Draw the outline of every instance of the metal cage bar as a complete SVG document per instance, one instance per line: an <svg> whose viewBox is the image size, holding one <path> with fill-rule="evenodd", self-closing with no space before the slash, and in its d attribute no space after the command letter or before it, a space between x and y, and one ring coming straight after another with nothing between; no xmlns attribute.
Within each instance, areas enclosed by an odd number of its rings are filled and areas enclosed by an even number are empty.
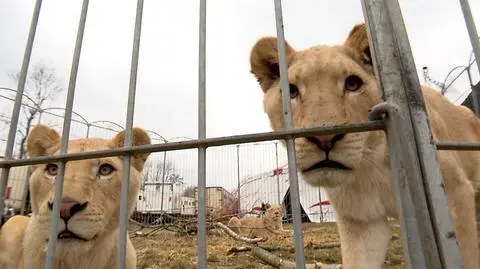
<svg viewBox="0 0 480 269"><path fill-rule="evenodd" d="M437 150L454 150L473 151L480 151L480 143L478 142L472 142L452 141L438 141L434 144L436 144Z"/></svg>
<svg viewBox="0 0 480 269"><path fill-rule="evenodd" d="M345 124L299 129L285 130L270 132L209 138L178 142L158 143L149 145L135 146L127 148L119 148L86 152L81 152L61 154L53 156L32 157L27 159L11 160L6 160L0 161L0 168L28 165L39 164L51 161L70 161L99 158L117 156L128 153L132 154L138 153L170 151L203 147L215 147L229 145L283 139L290 137L303 137L315 135L325 135L337 133L353 133L375 131L384 129L385 123L383 120L377 120L359 123Z"/></svg>
<svg viewBox="0 0 480 269"><path fill-rule="evenodd" d="M473 55L474 54L477 61L478 70L480 70L480 39L474 22L473 17L468 0L459 0L460 4L469 36L473 51ZM478 116L480 116L479 98L478 93L473 87L471 92L472 97L474 113Z"/></svg>
<svg viewBox="0 0 480 269"><path fill-rule="evenodd" d="M4 156L5 160L12 159L18 123L26 81L28 68L30 63L30 60L38 22L42 3L42 0L37 0L34 9L25 50L19 78L16 96L12 113L6 147ZM10 172L10 167L3 167L1 175L0 192L2 199L0 201L0 216L3 216L4 212L5 191L7 186Z"/></svg>
<svg viewBox="0 0 480 269"><path fill-rule="evenodd" d="M38 164L44 163L50 161L59 161L63 160L68 161L116 156L128 153L132 154L137 153L157 152L181 150L203 147L211 147L235 144L257 142L282 139L289 137L295 138L316 135L325 135L337 133L348 133L365 132L379 130L383 130L385 124L384 120L377 120L360 123L336 125L308 128L285 130L270 132L256 133L241 135L208 138L177 142L159 143L148 145L134 146L127 148L119 148L86 152L69 153L52 156L31 157L27 159L7 160L0 161L0 168Z"/></svg>
<svg viewBox="0 0 480 269"><path fill-rule="evenodd" d="M124 147L132 147L133 134L132 132L134 116L135 100L139 56L143 10L144 0L138 0L137 3L136 15L134 32L132 53L129 88L127 105L126 126L125 125ZM130 172L132 157L131 153L123 156L123 168L121 188L121 205L120 203L119 235L117 265L117 269L124 269L126 265L126 249L128 214L128 201Z"/></svg>
<svg viewBox="0 0 480 269"><path fill-rule="evenodd" d="M299 193L299 187L297 174L295 146L294 138L287 137L286 141L287 149L288 164L290 188L291 204L293 219L293 224L295 239L296 267L299 268L305 268L304 242L303 241ZM286 48L283 27L283 18L281 0L275 0L275 14L278 52L280 77L280 84L282 92L284 123L284 129L293 129L293 124L291 107L290 88L288 78L288 70Z"/></svg>
<svg viewBox="0 0 480 269"><path fill-rule="evenodd" d="M206 139L206 10L207 0L200 0L199 19L199 49L198 80L198 139ZM198 147L198 184L197 188L198 194L198 245L197 253L198 257L197 264L198 268L207 268L207 245L206 222L206 152L207 146Z"/></svg>
<svg viewBox="0 0 480 269"><path fill-rule="evenodd" d="M76 81L77 80L78 68L82 46L87 14L88 10L89 0L84 0L82 6L75 45L69 82L66 101L60 149L60 154L67 154L72 114L72 110L74 101ZM55 179L55 190L52 214L52 220L48 243L47 256L45 263L45 268L50 269L54 269L55 265L55 257L57 238L58 221L60 216L61 199L62 197L66 161L60 161L58 173Z"/></svg>
<svg viewBox="0 0 480 269"><path fill-rule="evenodd" d="M399 201L401 225L403 232L405 252L408 256L409 268L461 268L462 264L456 240L454 235L453 222L449 215L448 205L435 147L433 143L424 101L414 63L398 1L363 0L362 4L370 41L375 74L384 93L383 95L387 102L373 109L374 114L387 113L389 118L387 128L390 156L394 173L394 183Z"/></svg>

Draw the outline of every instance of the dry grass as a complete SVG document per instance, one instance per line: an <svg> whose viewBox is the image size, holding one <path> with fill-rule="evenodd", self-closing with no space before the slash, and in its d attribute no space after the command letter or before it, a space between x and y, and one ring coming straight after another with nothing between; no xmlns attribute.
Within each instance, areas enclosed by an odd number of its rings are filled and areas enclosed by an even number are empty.
<svg viewBox="0 0 480 269"><path fill-rule="evenodd" d="M150 236L135 236L131 234L133 243L137 252L137 268L142 269L179 268L192 269L196 268L196 255L197 237L162 230ZM260 268L274 268L265 264L256 258L252 256L250 252L237 253L232 255L227 256L228 250L233 247L246 246L246 244L241 242L236 241L226 235L222 236L214 234L209 234L207 242L208 246L208 257L207 257L209 268L225 268L237 269ZM341 263L341 258L340 249L337 247L326 249L314 249L310 246L328 243L338 243L339 241L337 230L335 223L329 223L321 224L313 223L311 224L304 224L304 237L305 253L307 262ZM388 256L383 268L392 269L406 268L403 263L403 253L401 241L398 237L390 241ZM269 245L290 246L294 246L294 239L293 235L288 235L277 238L272 238L264 243ZM282 258L294 261L295 257L294 250L290 251L274 251L275 254ZM392 227L393 233L398 235L400 231L396 223L392 223ZM285 225L285 229L291 229L290 225Z"/></svg>

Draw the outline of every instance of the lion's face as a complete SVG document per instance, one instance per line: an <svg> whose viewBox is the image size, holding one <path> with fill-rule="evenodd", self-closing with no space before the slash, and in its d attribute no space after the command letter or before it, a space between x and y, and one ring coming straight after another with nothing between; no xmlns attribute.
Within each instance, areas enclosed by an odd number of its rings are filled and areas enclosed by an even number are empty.
<svg viewBox="0 0 480 269"><path fill-rule="evenodd" d="M293 123L295 128L303 128L352 123L356 123L368 120L368 111L381 100L371 64L366 30L364 25L358 25L353 29L344 45L338 46L316 46L303 51L295 51L287 42L288 73ZM373 153L371 146L380 132L370 133L355 133L299 138L295 140L298 171L302 173L303 178L312 185L319 186L334 187L348 182L353 179L353 174L363 161L368 160ZM276 38L265 37L259 40L253 47L250 60L252 72L258 80L264 92L264 109L270 120L271 125L274 130L281 130L284 126L282 99L279 77L277 42Z"/></svg>
<svg viewBox="0 0 480 269"><path fill-rule="evenodd" d="M274 221L281 221L283 217L283 209L282 205L274 204L276 205L269 205L266 209L265 214L265 218L271 219Z"/></svg>
<svg viewBox="0 0 480 269"><path fill-rule="evenodd" d="M121 185L123 169L122 156L73 161L66 163L64 180L57 241L58 249L63 253L62 249L74 251L87 251L99 240L110 234L118 227L120 207ZM58 177L59 167L58 163L35 165L30 180L31 202L36 235L48 241L51 224L55 187L55 183ZM27 141L27 148L30 156L42 156L55 155L59 153L60 137L54 130L42 125L37 125L31 132ZM103 139L82 139L70 141L68 148L69 153L109 149L123 146L124 135L122 131L113 140ZM135 207L137 193L140 185L141 173L148 154L138 154L133 158L130 170L129 193L128 206L130 216L133 212ZM151 140L145 131L135 128L133 132L134 138L134 145L149 144Z"/></svg>

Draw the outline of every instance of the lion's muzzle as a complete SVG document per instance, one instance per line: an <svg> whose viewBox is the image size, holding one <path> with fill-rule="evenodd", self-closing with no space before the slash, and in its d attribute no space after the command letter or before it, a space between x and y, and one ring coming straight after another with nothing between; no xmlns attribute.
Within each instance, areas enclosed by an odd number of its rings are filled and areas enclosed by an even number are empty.
<svg viewBox="0 0 480 269"><path fill-rule="evenodd" d="M338 134L334 135L326 135L322 136L306 137L307 140L314 144L319 148L327 153L335 146L335 144L345 136L345 134Z"/></svg>
<svg viewBox="0 0 480 269"><path fill-rule="evenodd" d="M74 215L79 212L80 212L85 209L88 203L88 202L81 203L67 196L67 197L62 198L61 203L60 213L60 217L66 222ZM50 210L53 210L53 202L48 202L48 206Z"/></svg>

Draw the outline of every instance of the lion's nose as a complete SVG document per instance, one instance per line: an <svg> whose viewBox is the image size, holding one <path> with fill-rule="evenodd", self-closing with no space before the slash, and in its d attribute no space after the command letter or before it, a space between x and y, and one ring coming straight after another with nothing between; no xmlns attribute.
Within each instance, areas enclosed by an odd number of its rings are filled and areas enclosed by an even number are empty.
<svg viewBox="0 0 480 269"><path fill-rule="evenodd" d="M86 208L88 202L82 203L79 202L69 197L65 197L61 199L60 217L66 221L67 221L75 214L81 211ZM53 202L48 202L48 206L51 211L53 208Z"/></svg>
<svg viewBox="0 0 480 269"><path fill-rule="evenodd" d="M306 137L307 140L313 143L319 147L321 149L327 152L331 150L338 141L342 139L345 135L346 134L338 134L334 135L317 136L313 137Z"/></svg>

